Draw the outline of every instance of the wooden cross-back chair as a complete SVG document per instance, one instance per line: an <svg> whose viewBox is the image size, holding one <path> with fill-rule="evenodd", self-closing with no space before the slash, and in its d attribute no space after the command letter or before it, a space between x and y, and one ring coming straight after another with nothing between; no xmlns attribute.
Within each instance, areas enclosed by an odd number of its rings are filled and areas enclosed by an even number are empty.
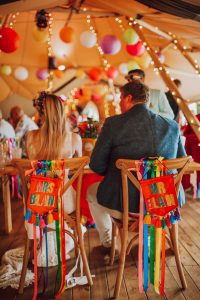
<svg viewBox="0 0 200 300"><path fill-rule="evenodd" d="M111 266L114 261L116 241L118 233L120 233L121 244L121 248L114 292L114 298L118 298L122 281L125 263L125 257L129 254L132 247L139 234L134 235L128 244L128 232L138 232L139 224L139 214L132 214L133 218L129 219L129 211L128 180L140 191L141 188L139 180L137 178L131 171L136 170L136 165L138 161L135 160L119 159L116 162L116 167L121 170L122 185L123 195L123 208L122 219L120 220L112 217L112 243L110 261ZM188 157L179 158L175 159L165 160L163 162L168 170L177 170L177 174L175 176L175 185L177 196L178 194L182 177L192 159L189 155ZM178 222L169 229L170 237L168 237L168 240L172 249L174 253L176 263L181 283L183 288L187 287L186 281L183 270L180 258L178 243Z"/></svg>
<svg viewBox="0 0 200 300"><path fill-rule="evenodd" d="M61 192L61 196L72 184L77 179L76 198L76 210L71 214L64 214L65 219L68 225L74 232L74 234L66 230L64 231L68 234L73 238L75 245L75 249L79 248L80 252L83 262L83 267L86 277L87 275L88 284L92 285L93 283L85 251L81 228L80 200L83 174L84 168L89 162L89 157L82 157L78 158L71 158L62 160L63 168L68 170L71 174L71 176L67 182L66 181ZM14 166L18 169L21 180L23 197L24 205L26 209L26 203L29 191L28 184L31 176L26 176L25 173L27 170L31 170L33 167L33 162L31 165L31 161L27 159L14 159L12 162ZM27 234L26 235L25 250L24 255L23 264L20 281L18 292L21 294L23 293L25 279L30 253L32 243ZM54 160L55 164L61 165L61 160ZM34 166L37 166L38 161L34 161ZM52 229L49 230L52 231Z"/></svg>

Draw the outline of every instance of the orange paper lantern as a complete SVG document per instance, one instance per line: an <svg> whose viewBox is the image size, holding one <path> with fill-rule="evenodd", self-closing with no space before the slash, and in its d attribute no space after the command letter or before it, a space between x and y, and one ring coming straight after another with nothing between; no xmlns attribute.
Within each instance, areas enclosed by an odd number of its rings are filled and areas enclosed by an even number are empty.
<svg viewBox="0 0 200 300"><path fill-rule="evenodd" d="M71 27L67 26L64 26L60 31L60 36L61 40L65 43L71 43L73 40L74 35L74 31Z"/></svg>
<svg viewBox="0 0 200 300"><path fill-rule="evenodd" d="M93 67L88 73L89 78L95 81L99 81L100 79L102 74L102 70L96 67Z"/></svg>

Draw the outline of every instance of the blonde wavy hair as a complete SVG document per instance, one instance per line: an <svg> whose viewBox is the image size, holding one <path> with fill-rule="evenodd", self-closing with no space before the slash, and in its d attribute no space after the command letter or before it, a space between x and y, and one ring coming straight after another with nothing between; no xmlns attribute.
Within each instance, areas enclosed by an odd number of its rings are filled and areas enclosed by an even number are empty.
<svg viewBox="0 0 200 300"><path fill-rule="evenodd" d="M42 126L39 131L40 139L39 143L40 145L39 149L37 153L37 157L40 158L49 160L61 158L61 155L63 144L67 135L67 123L66 116L64 110L64 106L60 98L55 95L51 94L47 94L43 101L43 110L44 122Z"/></svg>

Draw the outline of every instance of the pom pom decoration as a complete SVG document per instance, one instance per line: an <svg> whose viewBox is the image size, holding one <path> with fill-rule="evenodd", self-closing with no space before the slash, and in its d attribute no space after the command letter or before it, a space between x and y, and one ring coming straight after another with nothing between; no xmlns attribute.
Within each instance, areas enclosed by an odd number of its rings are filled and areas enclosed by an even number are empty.
<svg viewBox="0 0 200 300"><path fill-rule="evenodd" d="M72 28L68 26L64 26L60 31L59 36L60 34L60 39L65 43L71 43L73 40L74 36L74 32L73 28Z"/></svg>
<svg viewBox="0 0 200 300"><path fill-rule="evenodd" d="M36 77L40 80L46 80L48 77L48 70L45 68L40 68L36 73Z"/></svg>
<svg viewBox="0 0 200 300"><path fill-rule="evenodd" d="M36 27L37 25L38 29L44 29L48 27L49 17L48 11L47 13L44 9L41 10L37 11L35 17Z"/></svg>
<svg viewBox="0 0 200 300"><path fill-rule="evenodd" d="M83 46L87 48L91 48L95 45L97 40L96 35L96 34L90 31L85 31L81 34L80 38L80 42Z"/></svg>
<svg viewBox="0 0 200 300"><path fill-rule="evenodd" d="M157 54L157 56L161 64L163 64L165 60L165 56L160 50Z"/></svg>
<svg viewBox="0 0 200 300"><path fill-rule="evenodd" d="M131 28L129 28L125 30L123 34L123 38L126 43L129 44L133 45L137 43L139 40L139 38L136 32Z"/></svg>
<svg viewBox="0 0 200 300"><path fill-rule="evenodd" d="M9 76L12 72L12 68L8 65L3 65L1 68L1 73L6 76Z"/></svg>
<svg viewBox="0 0 200 300"><path fill-rule="evenodd" d="M93 67L88 73L88 75L91 80L98 81L100 80L102 74L102 70L96 67Z"/></svg>
<svg viewBox="0 0 200 300"><path fill-rule="evenodd" d="M113 55L119 52L121 48L121 43L120 41L116 36L112 35L106 35L106 37L105 35L101 41L100 45L102 49L105 54L111 54Z"/></svg>
<svg viewBox="0 0 200 300"><path fill-rule="evenodd" d="M140 41L138 42L134 45L126 45L126 49L129 54L133 56L140 56L144 54L145 50L145 48L142 42Z"/></svg>
<svg viewBox="0 0 200 300"><path fill-rule="evenodd" d="M137 62L133 61L129 61L127 65L128 67L128 71L136 69L140 69L140 68Z"/></svg>
<svg viewBox="0 0 200 300"><path fill-rule="evenodd" d="M17 69L16 67L14 74L15 78L21 81L23 81L27 79L29 74L28 73L27 69L23 67L18 67Z"/></svg>
<svg viewBox="0 0 200 300"><path fill-rule="evenodd" d="M19 46L19 38L20 40L18 33L14 30L8 27L2 27L4 28L0 28L0 50L6 53L11 53L15 51L16 51Z"/></svg>
<svg viewBox="0 0 200 300"><path fill-rule="evenodd" d="M118 75L119 74L117 69L115 67L111 66L110 66L106 72L107 77L113 79L115 79Z"/></svg>
<svg viewBox="0 0 200 300"><path fill-rule="evenodd" d="M119 70L122 75L127 75L128 73L128 68L127 63L121 63L119 66Z"/></svg>
<svg viewBox="0 0 200 300"><path fill-rule="evenodd" d="M36 27L33 31L33 34L32 32L34 39L38 42L43 43L47 42L48 38L49 38L49 34L48 29L40 30L39 31Z"/></svg>

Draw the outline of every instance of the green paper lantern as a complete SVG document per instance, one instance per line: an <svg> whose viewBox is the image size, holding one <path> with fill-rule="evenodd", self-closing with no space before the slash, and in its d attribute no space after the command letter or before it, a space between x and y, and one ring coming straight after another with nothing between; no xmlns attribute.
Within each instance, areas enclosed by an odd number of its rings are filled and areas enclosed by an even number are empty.
<svg viewBox="0 0 200 300"><path fill-rule="evenodd" d="M1 73L6 76L9 76L12 72L12 68L8 65L3 65L1 68Z"/></svg>
<svg viewBox="0 0 200 300"><path fill-rule="evenodd" d="M128 71L130 71L136 69L140 69L140 67L137 62L136 62L132 60L133 61L129 61L127 65L128 69Z"/></svg>
<svg viewBox="0 0 200 300"><path fill-rule="evenodd" d="M139 38L136 32L131 28L129 28L125 30L123 34L124 41L128 44L134 45L135 44L139 41Z"/></svg>

